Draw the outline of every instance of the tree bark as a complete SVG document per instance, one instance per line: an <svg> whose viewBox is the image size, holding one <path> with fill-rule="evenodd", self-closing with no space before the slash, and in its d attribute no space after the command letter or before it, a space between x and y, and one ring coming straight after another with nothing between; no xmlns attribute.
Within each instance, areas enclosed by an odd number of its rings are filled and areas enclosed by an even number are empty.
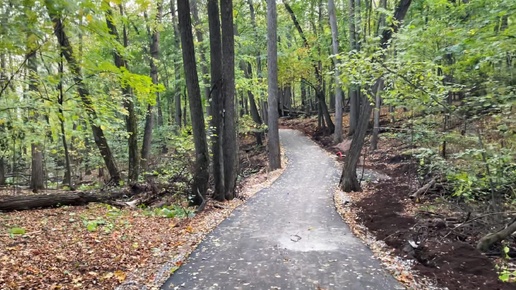
<svg viewBox="0 0 516 290"><path fill-rule="evenodd" d="M224 162L222 153L223 133L222 129L223 107L223 101L221 93L222 79L222 49L218 0L208 0L208 17L210 36L210 55L211 93L210 97L211 103L211 114L212 112L211 127L213 128L212 147L212 162L215 187L214 198L219 201L225 201Z"/></svg>
<svg viewBox="0 0 516 290"><path fill-rule="evenodd" d="M371 142L370 146L371 150L376 150L378 145L380 126L380 122L381 100L381 93L383 89L383 80L380 80L378 89L375 96L375 108L373 114L374 123L373 124L373 133L371 138Z"/></svg>
<svg viewBox="0 0 516 290"><path fill-rule="evenodd" d="M264 118L260 118L259 110L254 96L255 95L250 92L249 91L250 112L253 119L256 123L261 125L264 121L266 124L265 115ZM254 6L252 0L247 0L250 12L251 22L253 29L254 34L256 39L259 39L257 28L256 18ZM262 80L262 75L261 54L259 49L256 49L256 73L260 84ZM262 140L264 136L263 132L256 133L257 145L262 146ZM250 63L248 65L248 72L251 77L252 75L252 67Z"/></svg>
<svg viewBox="0 0 516 290"><path fill-rule="evenodd" d="M208 184L209 174L208 170L209 165L208 152L204 122L204 116L198 77L197 72L194 45L193 36L191 23L189 1L187 0L177 0L180 33L182 46L183 64L187 86L193 134L195 149L195 163L193 176L192 188L190 198L193 204L200 205L205 199Z"/></svg>
<svg viewBox="0 0 516 290"><path fill-rule="evenodd" d="M235 196L236 181L238 172L238 145L237 140L238 140L236 124L237 117L235 107L235 75L234 34L233 11L233 5L232 0L220 0L221 24L222 48L222 79L223 81L222 94L224 102L223 145L224 167L225 189L225 199L232 200Z"/></svg>
<svg viewBox="0 0 516 290"><path fill-rule="evenodd" d="M61 139L64 151L65 163L65 170L64 179L63 183L68 185L71 189L73 185L72 182L72 177L70 157L66 135L65 127L64 108L64 97L63 80L64 70L63 57L61 54L58 67L59 75L58 92L59 90L58 102L59 106L58 111L58 115L61 131Z"/></svg>
<svg viewBox="0 0 516 290"><path fill-rule="evenodd" d="M206 53L203 44L204 40L204 36L201 27L201 22L199 16L197 5L198 5L198 0L191 0L190 4L191 3L193 22L196 37L199 44L199 48L200 64L202 76L203 84L203 88L206 100L210 99L209 98L210 92L210 86L209 88L210 80L207 73L209 73L207 64ZM208 110L208 114L211 115L209 108Z"/></svg>
<svg viewBox="0 0 516 290"><path fill-rule="evenodd" d="M334 143L339 143L343 140L342 123L342 99L343 101L342 91L339 68L338 69L339 62L337 58L333 57L334 64L335 68L334 70L335 90L335 122ZM332 42L332 52L335 56L339 54L338 30L336 16L335 5L334 0L328 0L328 11L330 24L331 28Z"/></svg>
<svg viewBox="0 0 516 290"><path fill-rule="evenodd" d="M85 108L87 113L90 125L92 129L94 139L97 146L108 170L110 175L111 181L116 184L119 184L121 177L113 155L103 131L101 127L96 124L98 117L92 102L90 93L83 80L81 69L74 56L73 49L65 32L63 23L58 12L54 6L52 1L47 1L45 4L47 8L49 16L53 23L54 33L58 41L62 53L68 63L73 76L74 83L77 84L78 93Z"/></svg>
<svg viewBox="0 0 516 290"><path fill-rule="evenodd" d="M180 61L180 57L176 57L174 54L174 68L175 84L176 82L174 93L174 118L175 124L179 130L182 126L182 114L181 95L181 91L178 84L181 80L181 74L180 72L181 68ZM173 42L175 50L179 52L181 48L180 45L180 35L176 13L175 0L170 0L170 9L172 21L174 38Z"/></svg>
<svg viewBox="0 0 516 290"><path fill-rule="evenodd" d="M361 187L356 175L356 167L365 141L365 137L372 108L369 100L365 100L360 112L360 116L355 133L353 137L349 152L346 158L340 180L340 186L342 190L347 192L354 191L360 191ZM398 5L394 14L394 23L383 31L380 47L385 50L388 46L393 33L396 33L407 12L412 0L402 0ZM377 94L382 81L381 79L377 79L371 90L373 95Z"/></svg>
<svg viewBox="0 0 516 290"><path fill-rule="evenodd" d="M129 114L125 117L126 125L126 130L129 136L128 139L128 151L129 155L128 164L128 182L130 183L138 181L139 171L138 141L137 122L133 99L133 94L131 88L126 84L122 84L123 104L128 113ZM124 47L127 47L127 36L125 26L123 29L123 43L121 40L116 25L114 24L113 15L109 1L103 0L106 8L106 22L110 35L112 35L118 43ZM114 48L113 52L113 56L115 64L119 69L124 69L128 70L127 62L120 52ZM121 5L120 8L120 12L123 16L123 10Z"/></svg>
<svg viewBox="0 0 516 290"><path fill-rule="evenodd" d="M349 88L350 112L349 115L349 130L348 135L351 136L355 133L357 126L359 116L360 106L360 96L359 88L356 87L356 85L351 85ZM349 44L351 50L358 50L358 44L356 28L355 9L355 0L349 0Z"/></svg>
<svg viewBox="0 0 516 290"><path fill-rule="evenodd" d="M134 195L130 190L120 190L118 191L101 193L89 192L73 192L61 194L24 195L20 196L0 196L0 211L14 211L27 210L39 208L48 208L71 205L75 206L80 205L84 205L91 202L105 202L124 197Z"/></svg>
<svg viewBox="0 0 516 290"><path fill-rule="evenodd" d="M268 148L269 168L271 170L281 168L281 163L279 137L278 122L279 114L276 105L278 101L278 91L277 42L277 17L276 0L267 0L267 52L268 84L268 140L267 144Z"/></svg>
<svg viewBox="0 0 516 290"><path fill-rule="evenodd" d="M148 163L151 149L152 141L152 134L154 125L154 121L153 106L149 104L147 107L146 118L145 123L143 140L141 152L141 168L144 172L148 170ZM158 68L155 61L159 60L159 41L160 35L159 30L155 28L152 32L148 26L148 33L150 40L149 46L150 50L150 76L152 80L153 85L157 86L159 83L158 72ZM159 24L161 20L162 6L161 2L157 2L157 7L156 22ZM156 98L158 101L160 97L159 92L156 92ZM158 118L159 120L159 113Z"/></svg>
<svg viewBox="0 0 516 290"><path fill-rule="evenodd" d="M41 144L37 142L33 142L31 145L32 164L31 165L31 175L30 188L36 193L39 189L43 189L45 180L44 175L43 160L43 156ZM36 58L35 60L36 52L30 47L34 44L28 43L28 51L27 55L28 81L29 84L28 89L29 92L37 92L37 74L38 76ZM34 122L37 122L38 112L34 112Z"/></svg>
<svg viewBox="0 0 516 290"><path fill-rule="evenodd" d="M383 82L382 82L378 92L375 96L375 109L373 114L374 116L373 134L371 138L371 150L376 150L378 145L380 126L380 122L381 100L381 92L383 89ZM378 22L378 27L384 27L385 25L385 16L382 12L379 17ZM380 0L380 7L387 9L387 0ZM379 35L380 31L378 28L375 34Z"/></svg>
<svg viewBox="0 0 516 290"><path fill-rule="evenodd" d="M487 252L492 245L496 243L500 242L512 235L516 230L516 220L513 220L513 222L503 229L495 233L491 233L481 238L477 244L477 249L481 251L482 252Z"/></svg>

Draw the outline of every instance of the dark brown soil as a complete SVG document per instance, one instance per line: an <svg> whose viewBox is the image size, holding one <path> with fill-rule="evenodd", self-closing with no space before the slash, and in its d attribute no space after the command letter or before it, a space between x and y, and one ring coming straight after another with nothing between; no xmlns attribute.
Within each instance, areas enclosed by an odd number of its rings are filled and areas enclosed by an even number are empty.
<svg viewBox="0 0 516 290"><path fill-rule="evenodd" d="M434 281L439 287L446 287L450 290L471 290L475 289L496 290L516 289L516 283L503 283L499 279L492 259L479 252L474 245L483 234L477 230L474 224L468 227L462 227L458 230L452 230L465 218L454 212L448 214L429 212L423 209L408 197L417 185L415 179L416 165L409 157L398 155L402 150L395 140L388 140L373 154L368 154L367 167L377 170L388 175L393 178L373 185L373 194L364 198L355 204L360 221L378 238L394 249L396 254L407 259L417 260L414 267L415 273ZM334 152L331 136L326 136L316 129L316 119L297 119L281 121L281 126L297 129L303 132L328 151ZM414 249L408 245L410 240L420 243L418 248Z"/></svg>

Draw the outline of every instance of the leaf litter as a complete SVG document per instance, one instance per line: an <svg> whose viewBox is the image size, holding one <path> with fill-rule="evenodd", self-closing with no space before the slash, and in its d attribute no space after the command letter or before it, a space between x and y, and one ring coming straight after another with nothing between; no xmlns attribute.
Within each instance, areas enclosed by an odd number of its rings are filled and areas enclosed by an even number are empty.
<svg viewBox="0 0 516 290"><path fill-rule="evenodd" d="M84 206L78 206L5 213L0 213L0 288L5 290L20 289L157 289L185 260L206 235L250 197L260 190L267 187L282 174L282 169L269 172L262 166L258 173L249 176L239 186L239 198L222 203L210 199L204 211L191 217L183 218L176 217L170 218L151 216L142 209L119 209L101 204L91 204Z"/></svg>

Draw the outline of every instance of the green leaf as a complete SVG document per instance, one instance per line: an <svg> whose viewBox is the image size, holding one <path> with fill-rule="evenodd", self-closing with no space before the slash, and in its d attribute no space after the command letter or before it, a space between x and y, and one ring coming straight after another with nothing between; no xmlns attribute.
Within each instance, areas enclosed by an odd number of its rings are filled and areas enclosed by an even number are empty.
<svg viewBox="0 0 516 290"><path fill-rule="evenodd" d="M87 222L86 226L88 231L92 232L96 231L98 227L98 223L95 221L90 221L88 222Z"/></svg>
<svg viewBox="0 0 516 290"><path fill-rule="evenodd" d="M26 233L25 229L23 228L18 227L14 227L9 229L9 233L13 235L22 235Z"/></svg>

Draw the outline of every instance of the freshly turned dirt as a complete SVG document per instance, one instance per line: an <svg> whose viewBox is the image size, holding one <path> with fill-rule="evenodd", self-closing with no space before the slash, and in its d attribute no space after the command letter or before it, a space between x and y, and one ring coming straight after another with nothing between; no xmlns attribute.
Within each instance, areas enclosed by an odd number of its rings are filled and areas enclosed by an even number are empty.
<svg viewBox="0 0 516 290"><path fill-rule="evenodd" d="M404 210L404 206L398 201L405 198L404 193L408 191L408 186L398 186L395 180L390 180L381 183L378 189L383 191L383 194L374 195L363 199L356 205L362 209L359 215L364 225L370 230L374 232L377 238L385 241L390 246L394 248L403 248L405 241L404 236L412 227L417 222L412 216L405 216L401 214Z"/></svg>
<svg viewBox="0 0 516 290"><path fill-rule="evenodd" d="M371 193L352 205L357 209L359 220L379 240L383 240L388 246L393 248L398 256L417 261L413 269L415 275L423 276L432 281L439 287L445 287L450 290L503 290L516 289L516 283L503 283L499 279L492 259L482 254L475 248L475 244L483 234L477 228L474 223L468 227L454 228L466 218L456 212L448 212L430 213L419 204L409 199L409 195L419 186L415 180L417 166L409 157L399 154L407 149L401 148L402 144L393 140L381 140L379 149L372 154L364 149L367 158L366 167L382 172L390 176L391 180L384 180L372 185ZM317 119L305 119L285 120L281 122L281 126L297 129L305 133L329 152L337 152L333 146L331 136L326 136L317 130ZM408 240L417 241L422 240L419 247L415 250L409 247ZM439 196L432 197L428 196L424 198L437 200Z"/></svg>

